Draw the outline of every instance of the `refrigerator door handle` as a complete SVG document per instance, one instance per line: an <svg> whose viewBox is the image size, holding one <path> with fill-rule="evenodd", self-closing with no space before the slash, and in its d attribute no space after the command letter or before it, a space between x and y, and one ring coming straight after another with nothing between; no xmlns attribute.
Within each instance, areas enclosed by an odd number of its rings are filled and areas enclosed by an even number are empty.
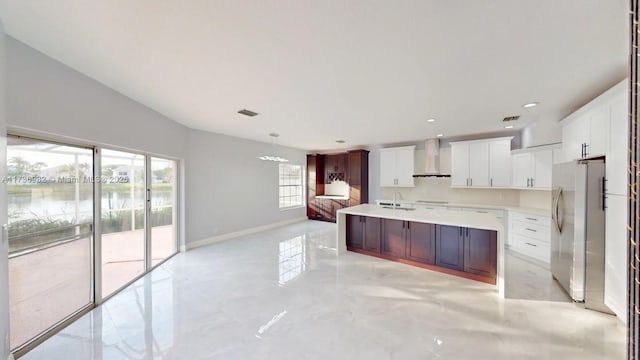
<svg viewBox="0 0 640 360"><path fill-rule="evenodd" d="M555 226L556 220L556 199L558 190L554 190L553 192L552 199L552 209L551 214L552 220Z"/></svg>
<svg viewBox="0 0 640 360"><path fill-rule="evenodd" d="M560 206L560 202L562 195L562 188L558 188L553 200L552 218L553 218L554 225L558 233L562 233L562 223Z"/></svg>

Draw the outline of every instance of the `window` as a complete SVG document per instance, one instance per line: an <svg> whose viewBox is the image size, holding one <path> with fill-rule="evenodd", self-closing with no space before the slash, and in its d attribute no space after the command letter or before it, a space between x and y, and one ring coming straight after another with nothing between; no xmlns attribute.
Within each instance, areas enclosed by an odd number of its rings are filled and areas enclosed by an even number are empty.
<svg viewBox="0 0 640 360"><path fill-rule="evenodd" d="M302 166L298 165L284 164L279 164L279 208L281 209L295 207L299 207L303 205L303 175Z"/></svg>

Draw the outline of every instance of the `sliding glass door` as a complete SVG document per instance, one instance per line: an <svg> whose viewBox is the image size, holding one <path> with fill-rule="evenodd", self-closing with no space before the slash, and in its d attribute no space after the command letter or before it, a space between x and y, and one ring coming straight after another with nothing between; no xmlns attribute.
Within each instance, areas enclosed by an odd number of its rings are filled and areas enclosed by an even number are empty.
<svg viewBox="0 0 640 360"><path fill-rule="evenodd" d="M151 219L151 260L153 266L177 252L176 229L175 225L176 221L176 187L177 169L175 161L161 158L151 157L151 199L150 203Z"/></svg>
<svg viewBox="0 0 640 360"><path fill-rule="evenodd" d="M145 272L145 225L144 221L146 184L145 177L145 157L139 154L103 149L101 159L101 173L104 180L101 184L102 197L101 201L102 247L102 294L105 298L140 275Z"/></svg>
<svg viewBox="0 0 640 360"><path fill-rule="evenodd" d="M11 348L16 348L77 312L93 303L92 272L93 216L93 150L89 149L9 136L7 150L7 176L9 227L9 286L10 302Z"/></svg>
<svg viewBox="0 0 640 360"><path fill-rule="evenodd" d="M177 161L137 153L68 145L8 135L7 162L7 179L9 224L10 346L19 356L67 320L88 310L177 252Z"/></svg>

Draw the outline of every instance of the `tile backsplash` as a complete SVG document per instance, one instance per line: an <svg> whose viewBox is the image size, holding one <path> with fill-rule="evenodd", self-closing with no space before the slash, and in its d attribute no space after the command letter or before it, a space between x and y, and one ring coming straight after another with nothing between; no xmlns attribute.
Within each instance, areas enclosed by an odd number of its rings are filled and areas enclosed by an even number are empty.
<svg viewBox="0 0 640 360"><path fill-rule="evenodd" d="M396 192L400 194L401 199L406 200L426 200L445 201L453 203L462 203L496 205L514 206L543 209L550 209L551 205L551 192L542 190L492 189L484 189L450 188L451 178L442 178L428 177L426 178L416 178L415 181L416 186L412 188L391 188L385 187L381 188L381 199L391 199Z"/></svg>

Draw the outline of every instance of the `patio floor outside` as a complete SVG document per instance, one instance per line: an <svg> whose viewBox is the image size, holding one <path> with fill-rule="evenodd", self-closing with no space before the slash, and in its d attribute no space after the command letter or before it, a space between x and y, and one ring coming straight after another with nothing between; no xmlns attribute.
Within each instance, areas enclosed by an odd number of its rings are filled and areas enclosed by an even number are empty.
<svg viewBox="0 0 640 360"><path fill-rule="evenodd" d="M11 349L22 344L49 327L91 302L92 289L91 272L91 237L78 240L9 259L10 309L11 333ZM106 296L144 272L144 229L102 235L102 294ZM173 225L152 227L152 264L155 265L175 252L176 248Z"/></svg>

